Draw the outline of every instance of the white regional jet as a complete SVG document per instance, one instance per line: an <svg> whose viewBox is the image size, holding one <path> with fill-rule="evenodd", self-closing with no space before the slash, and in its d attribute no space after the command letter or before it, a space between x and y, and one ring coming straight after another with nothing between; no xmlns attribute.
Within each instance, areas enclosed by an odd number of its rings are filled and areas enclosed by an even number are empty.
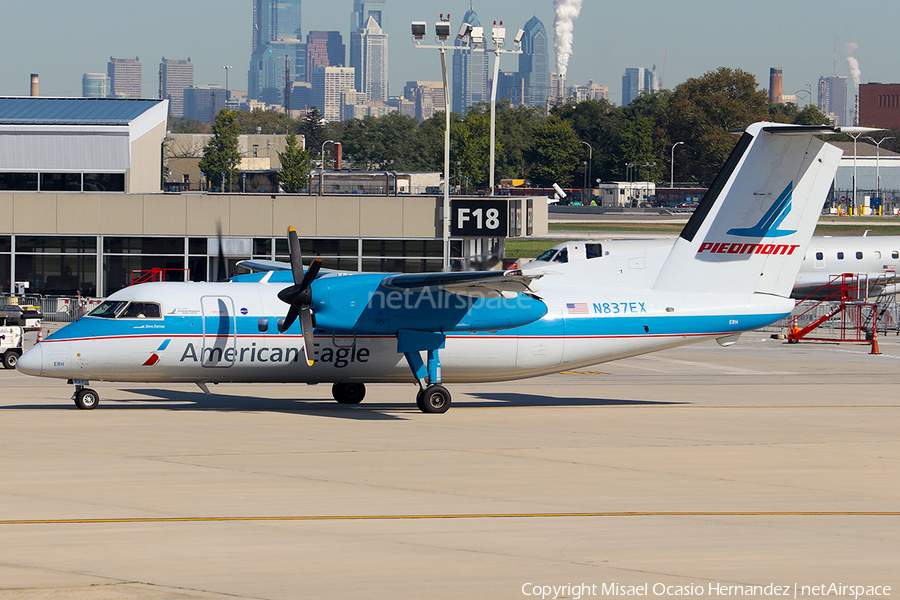
<svg viewBox="0 0 900 600"><path fill-rule="evenodd" d="M775 322L790 313L795 304L789 297L842 152L814 136L834 132L832 128L758 123L747 127L717 178L673 246L622 253L609 260L570 262L550 271L399 274L321 272L316 260L304 272L296 232L289 230L292 270L250 274L219 283L148 283L122 289L87 316L63 328L26 352L17 362L20 372L64 379L75 385L74 401L79 408L96 408L100 396L88 386L90 380L126 382L193 382L206 392L208 383L243 382L333 383L333 397L340 403L359 403L369 382L417 382L417 404L423 412L446 412L452 398L442 383L502 381L543 375L712 339L728 346L743 332Z"/></svg>
<svg viewBox="0 0 900 600"><path fill-rule="evenodd" d="M806 250L791 296L796 300L838 298L842 274L849 273L859 276L860 290L867 284L867 296L875 297L900 293L900 279L897 274L897 267L900 262L900 236L864 236L817 236L813 238ZM547 250L536 259L521 265L521 269L541 269L552 272L559 264L601 258L612 260L616 256L650 248L671 248L676 239L669 238L651 239L575 240L560 243Z"/></svg>

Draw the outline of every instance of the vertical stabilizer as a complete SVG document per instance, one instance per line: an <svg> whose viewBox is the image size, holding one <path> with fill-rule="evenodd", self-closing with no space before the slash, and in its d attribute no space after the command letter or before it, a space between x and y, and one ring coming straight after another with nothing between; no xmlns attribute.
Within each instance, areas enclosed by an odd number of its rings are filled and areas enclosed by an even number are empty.
<svg viewBox="0 0 900 600"><path fill-rule="evenodd" d="M787 125L757 122L746 129L729 158L677 240L654 285L656 289L690 292L709 292L760 293L789 296L836 172L842 151L814 136L836 132L832 127Z"/></svg>

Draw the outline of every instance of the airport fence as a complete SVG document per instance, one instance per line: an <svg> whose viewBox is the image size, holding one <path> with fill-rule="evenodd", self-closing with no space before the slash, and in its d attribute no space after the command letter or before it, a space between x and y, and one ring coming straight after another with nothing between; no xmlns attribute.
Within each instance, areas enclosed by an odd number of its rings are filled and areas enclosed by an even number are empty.
<svg viewBox="0 0 900 600"><path fill-rule="evenodd" d="M44 321L61 322L73 322L103 302L103 298L90 298L82 296L48 296L32 295L20 296L0 295L0 305L5 306L11 304L17 304L21 306L40 306Z"/></svg>

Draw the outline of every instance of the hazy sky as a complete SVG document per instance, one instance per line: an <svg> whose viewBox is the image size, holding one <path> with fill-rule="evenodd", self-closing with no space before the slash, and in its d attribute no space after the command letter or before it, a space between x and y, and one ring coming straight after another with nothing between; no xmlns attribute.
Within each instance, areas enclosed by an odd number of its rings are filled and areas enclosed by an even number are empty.
<svg viewBox="0 0 900 600"><path fill-rule="evenodd" d="M613 2L583 0L583 9L574 26L574 41L568 69L568 84L585 83L590 79L609 87L612 102L621 102L621 77L626 67L657 67L667 88L721 66L742 69L755 75L761 87L768 87L769 67L783 67L785 94L811 87L815 95L818 76L833 74L835 58L837 74L848 76L847 45L855 43L861 82L900 83L900 49L882 25L897 20L897 0L867 0L863 2L759 0L736 2L732 0L636 0ZM251 0L43 0L39 2L5 2L2 12L5 25L0 41L0 96L28 95L31 73L39 73L41 96L80 96L83 72L106 72L109 57L139 57L143 65L143 96L156 97L158 89L158 66L161 58L192 58L196 84L225 84L223 65L231 65L229 88L246 90L252 19ZM406 80L440 80L439 53L413 47L408 26L413 19L429 21L429 37L439 13L451 12L454 33L470 3L462 0L386 0L390 94L399 95ZM553 0L474 0L474 7L484 25L502 19L511 35L534 14L544 23L552 42L554 17ZM312 30L339 30L349 48L349 25L352 0L305 0L303 7L303 35ZM500 63L503 70L517 70L517 56L505 55ZM551 70L555 70L555 54L551 49Z"/></svg>

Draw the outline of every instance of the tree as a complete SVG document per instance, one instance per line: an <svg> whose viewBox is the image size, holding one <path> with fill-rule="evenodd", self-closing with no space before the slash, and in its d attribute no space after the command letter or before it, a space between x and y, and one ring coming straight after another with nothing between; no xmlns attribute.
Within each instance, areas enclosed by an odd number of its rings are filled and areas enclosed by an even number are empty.
<svg viewBox="0 0 900 600"><path fill-rule="evenodd" d="M277 174L277 179L285 193L299 193L306 185L309 172L309 154L308 150L299 146L297 142L297 137L293 132L287 135L287 142L284 152L278 152L278 156L281 163L281 169Z"/></svg>
<svg viewBox="0 0 900 600"><path fill-rule="evenodd" d="M620 145L619 149L624 163L635 164L636 168L632 180L640 179L645 175L649 181L659 181L659 174L660 162L656 160L653 148L653 126L651 120L646 116L639 114L624 124L619 134ZM649 163L657 163L652 166L643 166Z"/></svg>
<svg viewBox="0 0 900 600"><path fill-rule="evenodd" d="M237 111L223 109L216 115L212 130L213 136L204 149L204 155L199 164L200 170L207 175L208 186L212 187L225 180L230 186L238 177L238 166L241 160L241 156L238 147Z"/></svg>
<svg viewBox="0 0 900 600"><path fill-rule="evenodd" d="M551 116L542 124L535 128L531 144L526 153L526 160L530 163L529 176L533 183L546 187L556 183L563 187L571 187L575 174L579 166L579 161L583 148L571 125L556 116Z"/></svg>
<svg viewBox="0 0 900 600"><path fill-rule="evenodd" d="M769 114L767 92L759 90L754 76L739 69L734 70L723 67L697 78L690 79L677 86L669 98L666 126L670 143L682 141L686 144L680 154L679 171L687 173L698 182L710 184L724 163L738 138L729 131L744 128L754 122L766 120Z"/></svg>
<svg viewBox="0 0 900 600"><path fill-rule="evenodd" d="M313 106L307 112L306 116L300 124L299 130L305 137L307 148L317 149L321 147L322 143L328 139L325 129L325 125L321 113L317 107Z"/></svg>

